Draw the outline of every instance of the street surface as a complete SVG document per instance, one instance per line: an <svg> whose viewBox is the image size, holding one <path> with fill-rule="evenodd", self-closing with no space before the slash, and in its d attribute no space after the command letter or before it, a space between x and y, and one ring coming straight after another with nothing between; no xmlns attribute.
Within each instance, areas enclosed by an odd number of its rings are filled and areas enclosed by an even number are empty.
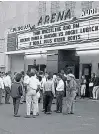
<svg viewBox="0 0 99 134"><path fill-rule="evenodd" d="M24 118L24 117L26 109L25 108L25 104L20 104L20 108L19 113L21 116L22 117L18 118L13 117L13 105L11 104L4 104L0 105L0 134L99 134L99 101L95 101L87 99L83 100L81 100L77 99L76 104L75 110L75 114L73 115L64 115L57 113L53 112L52 115L43 115L45 114L41 112L42 108L42 104L40 104L40 116L39 116L36 118L28 118L30 119ZM55 104L53 104L52 109L53 110L55 110Z"/></svg>

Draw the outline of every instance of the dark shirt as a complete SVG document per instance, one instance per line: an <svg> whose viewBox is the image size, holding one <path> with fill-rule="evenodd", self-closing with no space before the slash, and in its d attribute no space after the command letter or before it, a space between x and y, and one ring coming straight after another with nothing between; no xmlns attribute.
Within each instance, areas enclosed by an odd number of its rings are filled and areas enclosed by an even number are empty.
<svg viewBox="0 0 99 134"><path fill-rule="evenodd" d="M94 77L90 79L90 82L95 83L95 77Z"/></svg>
<svg viewBox="0 0 99 134"><path fill-rule="evenodd" d="M21 86L20 82L14 82L11 87L11 94L12 98L20 98L21 97L23 93L22 88L22 84Z"/></svg>
<svg viewBox="0 0 99 134"><path fill-rule="evenodd" d="M66 82L67 78L63 75L62 74L62 79L64 83L64 97L66 97Z"/></svg>
<svg viewBox="0 0 99 134"><path fill-rule="evenodd" d="M99 77L96 77L95 79L94 86L99 86Z"/></svg>

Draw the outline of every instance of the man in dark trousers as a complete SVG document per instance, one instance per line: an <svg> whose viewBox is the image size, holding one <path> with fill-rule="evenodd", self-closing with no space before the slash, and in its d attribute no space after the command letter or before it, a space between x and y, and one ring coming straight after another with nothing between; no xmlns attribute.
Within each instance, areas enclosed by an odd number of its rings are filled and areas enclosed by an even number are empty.
<svg viewBox="0 0 99 134"><path fill-rule="evenodd" d="M21 81L20 83L22 75L18 73L16 76L15 81L12 85L11 88L11 95L13 99L14 113L14 117L19 117L18 113L20 101L21 99L22 94L23 96Z"/></svg>
<svg viewBox="0 0 99 134"><path fill-rule="evenodd" d="M62 107L64 94L64 80L63 82L61 74L57 74L57 81L58 79L56 90L56 112L58 113L62 113Z"/></svg>
<svg viewBox="0 0 99 134"><path fill-rule="evenodd" d="M64 97L66 97L66 83L67 77L64 71L65 70L61 70L60 74L61 74L63 82L64 82Z"/></svg>

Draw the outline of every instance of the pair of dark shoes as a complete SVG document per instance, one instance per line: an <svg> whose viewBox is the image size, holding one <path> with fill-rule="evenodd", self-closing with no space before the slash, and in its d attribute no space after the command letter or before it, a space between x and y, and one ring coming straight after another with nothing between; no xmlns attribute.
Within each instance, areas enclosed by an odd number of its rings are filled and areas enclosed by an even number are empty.
<svg viewBox="0 0 99 134"><path fill-rule="evenodd" d="M68 113L68 112L64 113L63 114L63 115L67 115L74 114L73 112Z"/></svg>
<svg viewBox="0 0 99 134"><path fill-rule="evenodd" d="M56 113L62 113L62 111L56 110Z"/></svg>
<svg viewBox="0 0 99 134"><path fill-rule="evenodd" d="M14 113L14 117L20 117L20 115L15 115Z"/></svg>
<svg viewBox="0 0 99 134"><path fill-rule="evenodd" d="M45 112L45 109L43 109L42 112Z"/></svg>
<svg viewBox="0 0 99 134"><path fill-rule="evenodd" d="M5 104L10 104L10 102L6 102Z"/></svg>
<svg viewBox="0 0 99 134"><path fill-rule="evenodd" d="M36 118L36 115L30 116L32 115L26 115L25 118Z"/></svg>
<svg viewBox="0 0 99 134"><path fill-rule="evenodd" d="M49 112L45 112L45 114L51 114L52 112L50 110Z"/></svg>

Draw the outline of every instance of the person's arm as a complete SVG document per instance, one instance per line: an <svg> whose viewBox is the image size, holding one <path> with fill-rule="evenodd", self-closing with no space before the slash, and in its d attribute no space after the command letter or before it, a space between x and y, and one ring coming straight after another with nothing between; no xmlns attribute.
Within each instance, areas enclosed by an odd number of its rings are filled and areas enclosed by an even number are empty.
<svg viewBox="0 0 99 134"><path fill-rule="evenodd" d="M12 78L8 77L8 84L11 90L11 79Z"/></svg>
<svg viewBox="0 0 99 134"><path fill-rule="evenodd" d="M38 79L37 81L37 88L36 92L40 91L40 83Z"/></svg>
<svg viewBox="0 0 99 134"><path fill-rule="evenodd" d="M19 89L19 93L21 97L23 94L22 87L21 83L18 89Z"/></svg>
<svg viewBox="0 0 99 134"><path fill-rule="evenodd" d="M84 84L86 84L86 79L84 79Z"/></svg>
<svg viewBox="0 0 99 134"><path fill-rule="evenodd" d="M74 81L71 81L70 84L70 92L74 90L75 86Z"/></svg>
<svg viewBox="0 0 99 134"><path fill-rule="evenodd" d="M43 94L45 91L45 82L43 85Z"/></svg>
<svg viewBox="0 0 99 134"><path fill-rule="evenodd" d="M53 81L52 86L52 92L55 97L55 86Z"/></svg>
<svg viewBox="0 0 99 134"><path fill-rule="evenodd" d="M4 91L4 84L2 79L1 82L1 87Z"/></svg>

